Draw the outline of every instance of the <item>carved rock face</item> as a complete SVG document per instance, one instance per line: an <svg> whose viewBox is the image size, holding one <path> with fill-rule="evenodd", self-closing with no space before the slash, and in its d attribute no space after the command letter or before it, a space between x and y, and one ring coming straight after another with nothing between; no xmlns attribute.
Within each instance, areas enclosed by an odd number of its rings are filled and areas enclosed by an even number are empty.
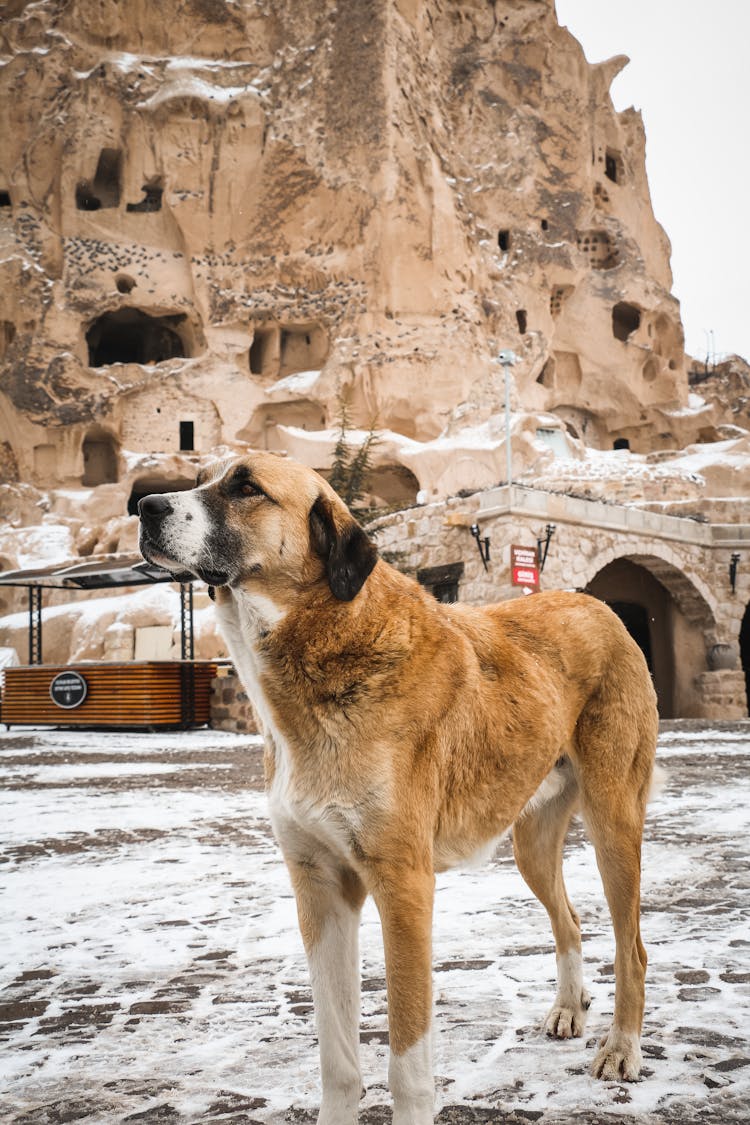
<svg viewBox="0 0 750 1125"><path fill-rule="evenodd" d="M0 174L0 226L10 251L1 262L0 360L9 409L1 424L22 478L47 486L82 478L82 444L92 421L109 429L116 444L137 452L178 450L182 423L193 422L196 450L244 436L270 448L285 446L293 426L297 453L316 465L321 442L303 436L331 425L337 384L348 388L356 425L377 425L418 443L485 423L503 407L502 374L489 362L501 346L517 352L514 405L528 411L563 412L584 404L602 447L629 428L639 428L643 452L664 428L660 407L684 403L687 389L678 306L670 295L669 246L651 211L644 168L644 136L639 114L614 112L607 90L624 59L590 67L571 34L557 25L552 5L532 0L497 5L493 21L482 8L396 7L386 0L341 7L308 2L277 5L268 17L220 2L169 3L158 13L140 0L128 6L79 0L60 17L54 4L20 7L5 25L11 60L0 73L9 152ZM310 371L322 372L314 387L275 389L280 381ZM412 469L396 447L389 468ZM454 472L438 491L463 485ZM55 453L34 457L35 446L51 446Z"/></svg>

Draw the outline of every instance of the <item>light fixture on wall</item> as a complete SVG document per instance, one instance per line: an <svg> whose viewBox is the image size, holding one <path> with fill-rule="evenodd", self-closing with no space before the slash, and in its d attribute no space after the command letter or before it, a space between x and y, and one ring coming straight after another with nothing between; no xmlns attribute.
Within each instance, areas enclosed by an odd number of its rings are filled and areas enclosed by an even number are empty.
<svg viewBox="0 0 750 1125"><path fill-rule="evenodd" d="M471 533L476 542L485 571L488 571L488 564L490 557L490 540L488 536L482 538L479 525L475 523L470 526Z"/></svg>
<svg viewBox="0 0 750 1125"><path fill-rule="evenodd" d="M732 593L735 594L737 570L741 555L739 553L732 553L729 566L729 577Z"/></svg>
<svg viewBox="0 0 750 1125"><path fill-rule="evenodd" d="M539 572L543 571L547 556L551 539L556 530L556 525L551 524L547 524L545 530L545 537L538 537L537 542L539 566Z"/></svg>

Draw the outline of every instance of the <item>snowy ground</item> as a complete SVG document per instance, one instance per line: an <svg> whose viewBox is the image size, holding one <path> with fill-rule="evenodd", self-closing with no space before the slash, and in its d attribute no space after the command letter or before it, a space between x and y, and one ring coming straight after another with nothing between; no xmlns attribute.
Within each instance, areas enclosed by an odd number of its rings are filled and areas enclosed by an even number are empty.
<svg viewBox="0 0 750 1125"><path fill-rule="evenodd" d="M317 1057L307 975L288 882L265 819L257 740L208 731L168 735L0 731L0 943L3 965L0 978L0 1120L17 1125L134 1122L313 1122L318 1096ZM585 960L593 998L587 1037L573 1042L551 1043L538 1029L553 995L554 957L548 922L516 872L507 843L485 869L439 876L435 918L436 1065L441 1123L460 1125L489 1122L747 1122L750 1118L750 942L747 853L750 822L750 723L714 726L677 724L662 733L660 755L670 774L667 787L651 808L644 854L644 937L650 956L644 1041L645 1077L638 1085L600 1084L587 1075L595 1041L606 1029L613 1006L612 937L590 846L574 832L566 868L570 892L583 917ZM361 1119L369 1125L387 1121L386 1030L382 953L376 914L368 904L362 927L363 981L362 1051L366 1091Z"/></svg>

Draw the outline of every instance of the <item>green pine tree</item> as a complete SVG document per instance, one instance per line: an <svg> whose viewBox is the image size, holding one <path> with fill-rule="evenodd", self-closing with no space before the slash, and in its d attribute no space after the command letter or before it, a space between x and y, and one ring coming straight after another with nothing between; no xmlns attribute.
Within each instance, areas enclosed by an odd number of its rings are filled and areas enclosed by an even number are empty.
<svg viewBox="0 0 750 1125"><path fill-rule="evenodd" d="M338 435L329 476L329 483L349 507L354 509L358 507L366 491L367 481L372 465L372 453L379 440L375 422L371 423L369 431L364 441L353 454L346 439L351 427L351 419L348 400L340 389L337 395L337 411Z"/></svg>

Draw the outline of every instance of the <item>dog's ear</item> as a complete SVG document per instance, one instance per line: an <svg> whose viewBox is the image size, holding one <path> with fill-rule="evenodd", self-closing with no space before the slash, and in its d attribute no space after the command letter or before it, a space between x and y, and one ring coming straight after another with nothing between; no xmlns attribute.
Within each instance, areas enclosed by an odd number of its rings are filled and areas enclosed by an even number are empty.
<svg viewBox="0 0 750 1125"><path fill-rule="evenodd" d="M377 550L365 532L348 512L345 519L337 524L330 500L321 493L310 511L309 520L312 548L324 562L330 589L339 601L351 601L359 592L377 562Z"/></svg>

